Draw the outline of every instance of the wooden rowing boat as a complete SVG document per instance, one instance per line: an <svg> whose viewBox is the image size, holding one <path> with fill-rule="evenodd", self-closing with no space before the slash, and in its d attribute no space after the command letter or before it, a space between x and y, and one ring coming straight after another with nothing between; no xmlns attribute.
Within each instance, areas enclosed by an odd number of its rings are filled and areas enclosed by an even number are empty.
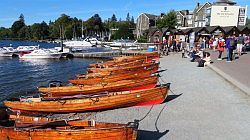
<svg viewBox="0 0 250 140"><path fill-rule="evenodd" d="M161 56L157 53L159 52L155 52L151 53L145 53L141 55L129 56L116 57L112 58L116 61L130 60L133 59L142 59L140 58L144 59L147 59L147 61L152 61L153 59L157 59Z"/></svg>
<svg viewBox="0 0 250 140"><path fill-rule="evenodd" d="M17 128L14 121L7 121L3 123L0 123L0 139L3 140L119 140L136 140L137 134L138 123L119 124L117 123L107 123L97 122L89 120L73 120L67 121L61 120L63 121L56 121L40 124L39 125L35 124L28 127L25 125L20 125ZM27 120L22 120L25 121Z"/></svg>
<svg viewBox="0 0 250 140"><path fill-rule="evenodd" d="M119 81L112 83L103 83L92 85L79 85L73 86L53 87L42 87L38 88L38 91L43 93L47 95L48 96L64 96L82 94L89 94L101 92L110 91L116 91L133 90L149 88L155 87L157 83L158 79L158 77L156 76L152 76L147 78L142 79L124 80Z"/></svg>
<svg viewBox="0 0 250 140"><path fill-rule="evenodd" d="M112 64L113 65L103 63L89 64L90 67L96 68L100 68L113 67L119 67L130 66L142 64L147 62L143 59L140 60L136 60L127 62L123 62Z"/></svg>
<svg viewBox="0 0 250 140"><path fill-rule="evenodd" d="M4 104L7 107L13 110L25 111L44 112L52 112L57 113L64 112L62 113L69 112L80 112L102 110L119 108L126 107L141 105L151 103L155 104L160 103L164 101L168 93L169 85L165 85L159 87L132 91L112 92L104 94L100 94L85 96L80 96L80 94L78 98L73 97L63 98L50 97L44 98L27 98L14 101L5 101Z"/></svg>
<svg viewBox="0 0 250 140"><path fill-rule="evenodd" d="M126 56L118 57L114 57L113 60L108 61L103 63L91 64L90 63L90 67L95 67L99 66L101 67L103 66L108 67L121 64L122 63L129 63L134 61L143 60L145 62L152 62L154 60L160 59L158 58L160 57L158 53L148 53L146 54L139 55L133 56Z"/></svg>
<svg viewBox="0 0 250 140"><path fill-rule="evenodd" d="M102 72L113 71L111 72L118 71L127 71L140 70L152 68L156 67L159 68L159 63L144 63L140 65L131 66L123 67L119 67L103 68L88 68L88 70L87 68L88 72L93 72L95 73Z"/></svg>
<svg viewBox="0 0 250 140"><path fill-rule="evenodd" d="M91 85L101 83L109 83L123 80L134 79L146 78L151 76L152 74L152 72L150 71L146 71L142 73L142 72L135 71L135 72L124 73L122 74L111 75L103 77L91 78L92 77L88 78L81 78L70 80L68 81L71 83L79 85Z"/></svg>
<svg viewBox="0 0 250 140"><path fill-rule="evenodd" d="M50 118L44 117L29 116L19 115L10 114L9 116L9 120L14 121L15 121L16 128L17 127L21 127L34 125L38 126L36 125L44 125L44 124L56 121L58 121L58 120Z"/></svg>
<svg viewBox="0 0 250 140"><path fill-rule="evenodd" d="M138 69L133 69L123 70L117 71L119 70L114 71L110 71L98 72L94 73L80 74L76 75L77 78L91 78L102 77L114 75L127 73L134 72L138 72L143 73L149 71L151 71L153 73L157 72L159 67L160 66L154 65L154 66Z"/></svg>

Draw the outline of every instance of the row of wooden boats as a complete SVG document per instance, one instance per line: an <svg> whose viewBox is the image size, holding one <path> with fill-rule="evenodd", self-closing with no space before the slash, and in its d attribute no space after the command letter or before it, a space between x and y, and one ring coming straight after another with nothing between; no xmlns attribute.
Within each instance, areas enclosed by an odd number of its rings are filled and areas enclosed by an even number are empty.
<svg viewBox="0 0 250 140"><path fill-rule="evenodd" d="M50 118L18 115L9 115L5 113L7 112L3 110L1 111L0 130L0 139L3 140L119 140L136 140L137 134L138 122L130 122L126 124L112 123L97 122L93 120L83 120L79 119L71 120L58 120Z"/></svg>
<svg viewBox="0 0 250 140"><path fill-rule="evenodd" d="M169 84L157 85L158 79L158 75L159 63L155 60L159 58L158 53L149 53L136 56L130 56L113 58L113 60L101 63L91 64L86 74L78 74L75 79L70 80L68 81L74 85L68 86L64 86L59 82L51 82L48 87L39 87L38 90L41 96L37 97L31 97L13 98L5 101L4 104L8 109L14 112L29 113L60 113L79 112L96 111L121 108L135 106L149 105L162 103L167 96L169 88ZM0 138L11 139L15 139L19 134L23 136L19 139L26 139L28 136L32 139L53 139L56 135L58 139L78 139L80 135L85 139L136 139L136 132L138 125L134 123L124 124L102 123L95 123L94 127L90 121L82 120L72 120L65 122L60 120L51 120L47 118L38 119L39 121L34 124L34 117L22 116L10 116L7 122L14 121L14 125L10 126L10 128L5 130L6 126L0 127ZM15 126L21 129L16 132ZM59 123L63 122L63 126Z"/></svg>

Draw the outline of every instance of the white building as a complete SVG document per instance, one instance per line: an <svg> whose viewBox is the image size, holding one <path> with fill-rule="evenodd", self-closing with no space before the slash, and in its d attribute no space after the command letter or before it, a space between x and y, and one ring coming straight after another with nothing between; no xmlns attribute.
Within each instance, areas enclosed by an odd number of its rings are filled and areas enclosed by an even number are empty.
<svg viewBox="0 0 250 140"><path fill-rule="evenodd" d="M220 26L224 27L229 26L243 26L246 24L247 12L247 6L243 7L238 5L236 5L236 3L229 0L218 0L218 1L209 7L207 9L207 26Z"/></svg>

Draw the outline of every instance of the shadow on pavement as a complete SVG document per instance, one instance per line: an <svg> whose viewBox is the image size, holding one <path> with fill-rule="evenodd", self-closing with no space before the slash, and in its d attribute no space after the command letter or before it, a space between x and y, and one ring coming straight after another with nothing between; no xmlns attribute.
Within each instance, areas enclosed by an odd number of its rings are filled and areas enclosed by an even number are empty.
<svg viewBox="0 0 250 140"><path fill-rule="evenodd" d="M164 132L154 131L139 130L138 129L138 133L137 140L158 140L169 132L169 130L165 130Z"/></svg>
<svg viewBox="0 0 250 140"><path fill-rule="evenodd" d="M177 98L183 94L184 93L177 95L168 95L166 99L161 103L163 104L169 102Z"/></svg>

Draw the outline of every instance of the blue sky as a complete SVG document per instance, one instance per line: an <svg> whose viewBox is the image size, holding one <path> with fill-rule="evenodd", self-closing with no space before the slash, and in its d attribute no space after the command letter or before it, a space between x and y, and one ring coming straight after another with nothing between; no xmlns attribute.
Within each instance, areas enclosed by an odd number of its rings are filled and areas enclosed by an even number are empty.
<svg viewBox="0 0 250 140"><path fill-rule="evenodd" d="M81 19L86 20L96 13L100 15L103 20L111 17L113 12L119 20L119 18L125 19L128 12L136 19L140 13L144 12L158 15L163 12L165 13L171 9L177 10L181 10L185 9L192 10L195 6L197 2L204 3L207 1L209 2L213 2L216 0L1 0L0 11L0 27L10 27L14 21L18 19L19 16L22 12L24 15L26 24L30 25L34 23L39 23L43 21L47 22L51 20L53 21L59 17L63 13L68 15L72 17L76 17ZM237 3L242 6L250 4L250 0L236 0ZM248 15L250 15L250 10L248 10Z"/></svg>

